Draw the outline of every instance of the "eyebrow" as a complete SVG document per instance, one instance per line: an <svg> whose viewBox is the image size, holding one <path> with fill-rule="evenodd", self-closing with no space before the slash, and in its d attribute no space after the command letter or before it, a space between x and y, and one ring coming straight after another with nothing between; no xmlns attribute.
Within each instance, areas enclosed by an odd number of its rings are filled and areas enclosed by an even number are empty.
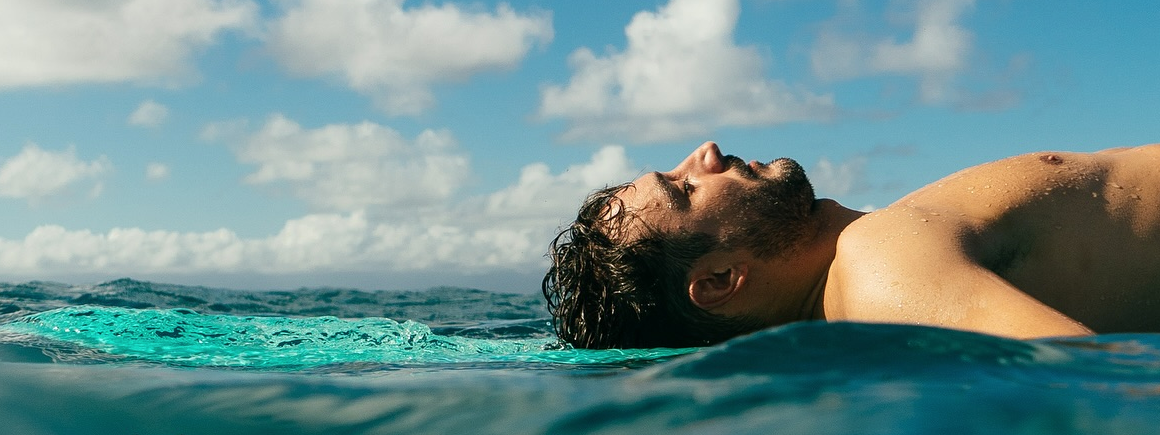
<svg viewBox="0 0 1160 435"><path fill-rule="evenodd" d="M676 187L659 172L653 172L654 177L653 177L658 184L662 192L668 200L670 204L673 204L674 208L683 209L687 207L687 200L682 192L678 191Z"/></svg>

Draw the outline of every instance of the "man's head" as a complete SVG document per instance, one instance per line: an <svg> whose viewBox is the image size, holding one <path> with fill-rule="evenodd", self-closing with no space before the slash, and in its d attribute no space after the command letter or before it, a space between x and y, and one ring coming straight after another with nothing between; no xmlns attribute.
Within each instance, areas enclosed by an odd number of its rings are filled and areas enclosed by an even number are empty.
<svg viewBox="0 0 1160 435"><path fill-rule="evenodd" d="M750 263L729 263L735 258L769 259L790 254L800 241L816 228L810 217L815 195L801 167L790 159L779 159L765 165L722 155L714 143L705 143L670 172L646 174L633 182L597 191L585 200L575 221L552 241L550 253L552 264L542 285L560 337L576 346L591 348L626 347L679 347L708 345L770 325L772 320L759 315L724 315L721 307L744 285Z"/></svg>

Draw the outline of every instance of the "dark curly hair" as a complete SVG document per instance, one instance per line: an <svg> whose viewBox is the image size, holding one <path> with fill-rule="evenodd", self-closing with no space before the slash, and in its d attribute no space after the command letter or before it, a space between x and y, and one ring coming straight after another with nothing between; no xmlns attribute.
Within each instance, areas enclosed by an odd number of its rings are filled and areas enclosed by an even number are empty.
<svg viewBox="0 0 1160 435"><path fill-rule="evenodd" d="M579 348L622 348L689 347L711 345L760 328L753 319L715 315L695 306L687 295L689 269L696 260L721 246L721 242L709 234L688 232L663 233L647 225L615 195L633 185L626 183L595 191L584 201L574 222L560 232L551 243L549 255L552 263L542 282L542 290L554 320L554 327L559 337ZM626 242L625 231L631 223L634 237Z"/></svg>

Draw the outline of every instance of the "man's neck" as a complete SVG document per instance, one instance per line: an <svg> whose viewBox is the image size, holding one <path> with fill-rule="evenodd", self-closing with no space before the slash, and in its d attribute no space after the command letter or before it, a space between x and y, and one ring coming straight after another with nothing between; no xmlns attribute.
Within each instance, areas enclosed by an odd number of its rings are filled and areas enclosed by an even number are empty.
<svg viewBox="0 0 1160 435"><path fill-rule="evenodd" d="M824 295L829 270L836 254L837 241L843 230L851 223L867 213L850 209L830 199L819 199L814 206L814 213L820 224L816 235L809 244L808 258L803 259L810 268L812 286L803 299L799 314L799 320L825 320L823 307Z"/></svg>

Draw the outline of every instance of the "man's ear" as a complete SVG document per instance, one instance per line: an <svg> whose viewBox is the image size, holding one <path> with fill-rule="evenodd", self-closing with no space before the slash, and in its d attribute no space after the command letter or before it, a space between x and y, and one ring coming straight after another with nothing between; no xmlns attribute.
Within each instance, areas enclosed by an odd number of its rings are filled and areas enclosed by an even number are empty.
<svg viewBox="0 0 1160 435"><path fill-rule="evenodd" d="M704 310L709 310L719 307L727 302L743 288L748 277L748 263L738 262L714 267L707 265L695 266L690 275L689 292L690 299L695 305Z"/></svg>

